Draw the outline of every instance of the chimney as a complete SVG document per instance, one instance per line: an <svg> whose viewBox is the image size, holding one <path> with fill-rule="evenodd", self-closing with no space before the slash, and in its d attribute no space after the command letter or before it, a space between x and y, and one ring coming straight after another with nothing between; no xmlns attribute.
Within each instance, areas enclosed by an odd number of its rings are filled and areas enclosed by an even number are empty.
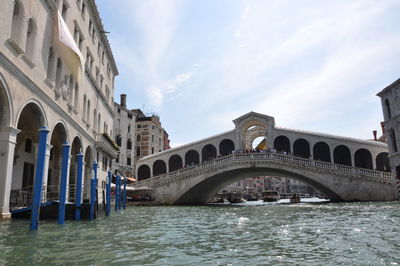
<svg viewBox="0 0 400 266"><path fill-rule="evenodd" d="M377 131L375 130L373 130L374 141L377 141Z"/></svg>
<svg viewBox="0 0 400 266"><path fill-rule="evenodd" d="M124 108L126 108L126 94L121 94L120 97L120 105Z"/></svg>
<svg viewBox="0 0 400 266"><path fill-rule="evenodd" d="M381 124L382 134L383 135L385 135L386 131L385 133L385 123L383 122L379 123Z"/></svg>

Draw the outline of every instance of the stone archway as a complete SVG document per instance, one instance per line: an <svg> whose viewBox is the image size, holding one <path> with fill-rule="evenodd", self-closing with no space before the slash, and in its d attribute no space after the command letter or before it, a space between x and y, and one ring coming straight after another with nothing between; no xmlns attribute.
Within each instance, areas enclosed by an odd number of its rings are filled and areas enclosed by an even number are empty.
<svg viewBox="0 0 400 266"><path fill-rule="evenodd" d="M37 148L39 139L39 129L47 124L44 113L39 105L33 102L31 102L25 105L19 115L17 127L20 131L17 137L17 141L15 149L13 171L11 189L10 205L16 204L19 205L29 205L32 200L32 196L34 176L35 169Z"/></svg>
<svg viewBox="0 0 400 266"><path fill-rule="evenodd" d="M51 133L50 143L52 146L50 153L47 181L47 200L57 200L59 197L59 186L61 174L62 160L62 156L63 144L67 141L68 137L67 136L67 132L65 126L61 123L57 123L52 132Z"/></svg>
<svg viewBox="0 0 400 266"><path fill-rule="evenodd" d="M82 144L80 139L77 135L74 139L71 146L71 158L70 163L69 184L69 200L73 202L75 201L75 195L76 187L75 187L77 175L77 156L81 151L82 153Z"/></svg>

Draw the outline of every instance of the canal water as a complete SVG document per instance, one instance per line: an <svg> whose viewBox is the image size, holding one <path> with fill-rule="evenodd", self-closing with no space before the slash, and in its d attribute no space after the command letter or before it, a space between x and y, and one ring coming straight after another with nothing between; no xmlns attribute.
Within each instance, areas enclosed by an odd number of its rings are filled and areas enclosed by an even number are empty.
<svg viewBox="0 0 400 266"><path fill-rule="evenodd" d="M136 264L173 265L202 265L206 264L223 265L288 264L359 265L394 265L400 262L400 202L381 202L379 203L362 203L278 204L246 204L231 206L198 206L180 207L174 206L152 207L131 207L118 213L112 212L112 217L102 217L94 221L68 222L62 226L57 225L55 221L42 221L37 232L28 231L29 221L8 221L0 223L0 265L59 265L63 264L82 265L131 265Z"/></svg>

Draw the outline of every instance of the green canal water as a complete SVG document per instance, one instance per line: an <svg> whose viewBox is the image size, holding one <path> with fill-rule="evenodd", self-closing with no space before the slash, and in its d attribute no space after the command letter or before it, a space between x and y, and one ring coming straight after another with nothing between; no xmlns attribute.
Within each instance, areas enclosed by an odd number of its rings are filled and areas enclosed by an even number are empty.
<svg viewBox="0 0 400 266"><path fill-rule="evenodd" d="M133 207L117 213L113 212L111 217L102 217L94 221L69 221L63 226L56 225L56 221L42 221L37 232L28 231L29 221L8 221L0 223L0 265L135 265L147 264L158 265L202 265L206 264L235 265L278 264L333 265L394 265L400 262L400 202L382 202L380 203L340 203L248 206Z"/></svg>

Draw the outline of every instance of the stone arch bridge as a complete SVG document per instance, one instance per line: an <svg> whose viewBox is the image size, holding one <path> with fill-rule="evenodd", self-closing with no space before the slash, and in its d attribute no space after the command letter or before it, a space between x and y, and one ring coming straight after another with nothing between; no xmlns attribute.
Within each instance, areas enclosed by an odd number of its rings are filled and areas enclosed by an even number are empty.
<svg viewBox="0 0 400 266"><path fill-rule="evenodd" d="M136 175L139 179L137 186L147 186L153 188L157 204L201 204L206 202L209 196L235 181L248 177L267 176L278 176L297 179L314 187L323 193L332 200L339 201L368 200L393 200L397 198L397 194L391 174L386 143L379 142L283 128L275 126L274 118L266 115L251 112L233 120L235 128L230 131L169 150L142 158L136 163ZM265 140L265 149L256 151L251 151L253 141L262 136Z"/></svg>

